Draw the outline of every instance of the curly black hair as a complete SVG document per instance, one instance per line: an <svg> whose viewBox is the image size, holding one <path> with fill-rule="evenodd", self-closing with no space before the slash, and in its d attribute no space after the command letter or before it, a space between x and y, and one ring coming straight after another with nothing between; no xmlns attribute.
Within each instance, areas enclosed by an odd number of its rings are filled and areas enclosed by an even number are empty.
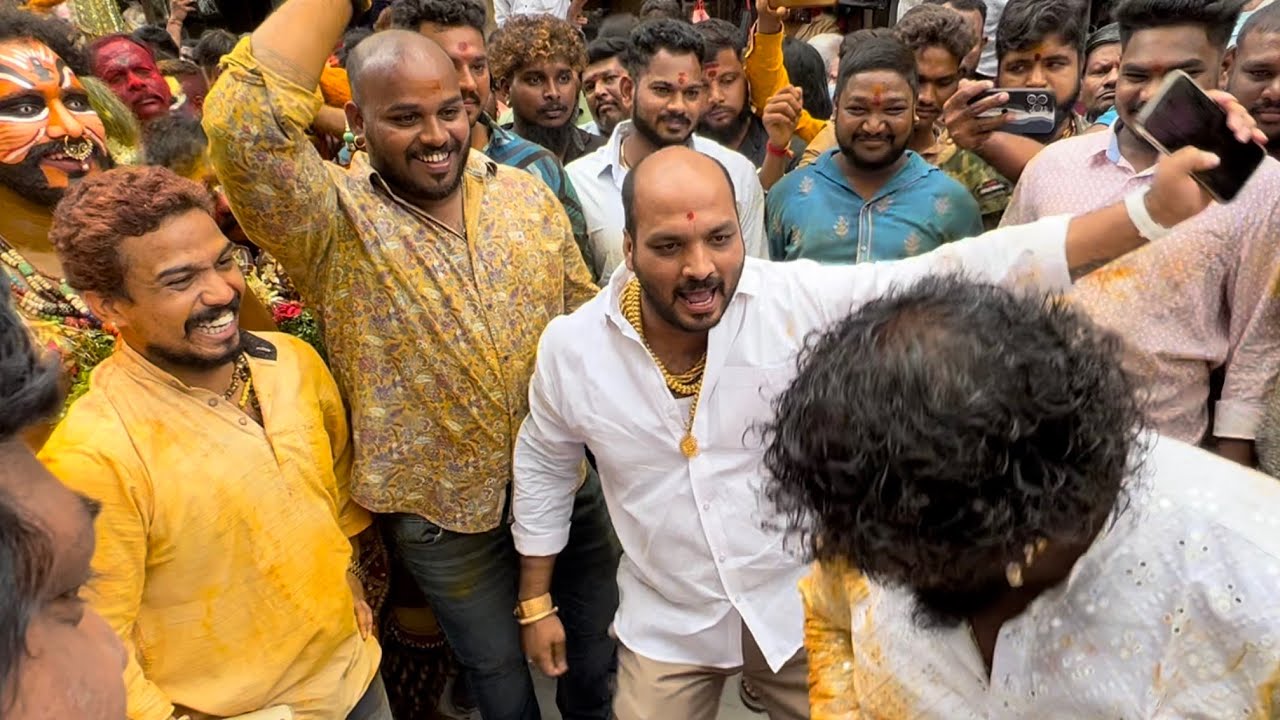
<svg viewBox="0 0 1280 720"><path fill-rule="evenodd" d="M766 466L772 476L766 494L786 520L787 528L819 562L858 568L876 581L924 594L973 591L1003 581L1006 564L1022 561L1025 546L1042 538L1059 547L1091 541L1122 500L1122 483L1140 465L1143 418L1134 380L1120 366L1121 341L1057 298L1029 297L955 276L931 277L872 301L824 333L811 336L800 356L798 377L774 402L775 419L764 427Z"/></svg>
<svg viewBox="0 0 1280 720"><path fill-rule="evenodd" d="M423 24L431 24L447 28L460 27L470 27L485 35L486 6L477 0L394 0L389 7L392 28L418 31Z"/></svg>
<svg viewBox="0 0 1280 720"><path fill-rule="evenodd" d="M1079 56L1083 57L1083 49L1087 34L1084 5L1077 0L1010 0L1000 17L996 37L996 47L997 57L1002 58L1010 52L1024 51L1035 46L1051 36L1057 35L1067 47L1074 48ZM1188 0L1196 3L1204 0Z"/></svg>
<svg viewBox="0 0 1280 720"><path fill-rule="evenodd" d="M660 18L644 21L633 29L628 39L629 45L619 60L633 79L638 81L647 69L654 56L662 49L673 55L692 54L701 62L704 55L705 44L701 36L692 24L681 20Z"/></svg>
<svg viewBox="0 0 1280 720"><path fill-rule="evenodd" d="M0 415L0 444L14 439L25 429L54 415L61 405L61 394L58 383L59 367L55 357L36 352L29 329L10 306L11 290L8 279L0 275L0 407L5 409Z"/></svg>
<svg viewBox="0 0 1280 720"><path fill-rule="evenodd" d="M979 39L974 34L970 26L959 13L949 8L936 5L920 5L905 13L894 27L895 34L914 52L919 52L929 47L936 46L944 49L958 60L963 59L974 47Z"/></svg>
<svg viewBox="0 0 1280 720"><path fill-rule="evenodd" d="M1178 25L1197 25L1202 26L1211 42L1221 50L1225 50L1246 0L1123 0L1113 8L1112 16L1119 26L1121 42L1126 45L1134 33L1141 30Z"/></svg>
<svg viewBox="0 0 1280 720"><path fill-rule="evenodd" d="M32 38L49 47L76 75L87 76L91 74L88 56L77 42L78 32L72 25L54 17L41 15L9 6L0 6L0 42L18 39Z"/></svg>

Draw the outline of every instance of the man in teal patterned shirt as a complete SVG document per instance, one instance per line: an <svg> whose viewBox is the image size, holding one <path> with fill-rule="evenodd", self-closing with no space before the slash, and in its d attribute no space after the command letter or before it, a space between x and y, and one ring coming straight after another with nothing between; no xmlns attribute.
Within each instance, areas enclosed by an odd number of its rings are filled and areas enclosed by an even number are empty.
<svg viewBox="0 0 1280 720"><path fill-rule="evenodd" d="M887 30L867 30L842 61L837 86L835 129L839 147L825 152L811 165L788 174L774 186L766 202L766 225L771 255L774 260L811 259L826 263L851 263L900 259L922 254L951 241L983 233L979 206L968 190L907 147L915 121L916 70L914 53Z"/></svg>

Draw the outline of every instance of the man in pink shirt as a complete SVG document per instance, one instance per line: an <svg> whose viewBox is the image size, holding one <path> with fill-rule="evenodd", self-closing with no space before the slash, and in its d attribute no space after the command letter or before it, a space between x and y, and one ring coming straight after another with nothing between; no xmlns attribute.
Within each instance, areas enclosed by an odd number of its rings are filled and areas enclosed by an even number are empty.
<svg viewBox="0 0 1280 720"><path fill-rule="evenodd" d="M1232 204L1214 206L1164 238L1081 279L1071 295L1100 323L1122 335L1127 342L1126 364L1145 384L1148 417L1161 433L1192 443L1209 443L1224 455L1250 465L1264 397L1280 366L1280 302L1271 292L1280 276L1280 206L1274 200L1280 193L1280 163L1268 158ZM1114 11L1121 32L1122 56L1115 102L1121 120L1107 132L1092 133L1051 144L1034 159L1022 176L1002 223L1013 225L1054 214L1090 212L1150 183L1158 153L1129 127L1169 70L1182 69L1206 89L1217 88L1228 41L1240 4L1226 0L1191 3L1184 0L1123 0ZM1221 396L1214 401L1214 374L1222 372Z"/></svg>

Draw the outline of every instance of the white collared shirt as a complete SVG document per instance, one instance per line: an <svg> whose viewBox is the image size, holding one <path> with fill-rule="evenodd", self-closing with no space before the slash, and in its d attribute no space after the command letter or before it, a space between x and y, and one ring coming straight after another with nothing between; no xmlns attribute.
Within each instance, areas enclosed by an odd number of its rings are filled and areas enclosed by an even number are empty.
<svg viewBox="0 0 1280 720"><path fill-rule="evenodd" d="M979 280L1054 290L1071 285L1064 254L1068 217L1059 217L950 244L928 254L899 262L824 267L809 261L770 263L748 258L736 291L719 324L709 332L705 377L693 430L701 451L688 460L679 448L688 410L673 399L640 337L620 312L618 299L631 273L621 266L601 293L572 314L553 319L542 336L530 389L530 411L519 433L514 454L514 539L522 555L557 555L566 544L584 444L595 454L609 510L624 552L618 575L620 603L614 627L622 643L638 654L658 661L724 668L741 666L741 632L744 621L775 672L801 647L803 614L797 583L807 568L776 526L779 520L760 492L764 483L759 425L771 417L770 401L794 379L796 356L809 332L829 326L863 303L930 273L964 271Z"/></svg>
<svg viewBox="0 0 1280 720"><path fill-rule="evenodd" d="M916 621L914 600L904 590L884 588L850 573L828 604L822 596L834 582L806 583L814 628L849 628L844 649L829 647L832 666L847 656L842 668L827 666L818 695L861 710L866 716L924 720L993 720L1077 718L1177 719L1192 718L1273 718L1280 691L1280 490L1276 480L1169 437L1156 440L1138 475L1128 481L1117 516L1075 564L1066 582L1044 593L1000 629L989 674L966 623L953 628L922 629Z"/></svg>
<svg viewBox="0 0 1280 720"><path fill-rule="evenodd" d="M493 0L495 23L500 29L509 17L515 15L537 15L546 14L562 20L567 20L572 0Z"/></svg>
<svg viewBox="0 0 1280 720"><path fill-rule="evenodd" d="M567 165L566 170L581 201L598 278L609 277L623 261L623 238L624 218L621 191L628 169L622 167L620 156L622 141L634 130L631 121L626 120L616 126L607 144ZM717 160L726 168L734 186L742 233L748 256L767 259L768 249L764 225L764 194L754 165L742 155L711 140L694 134L689 145L694 150Z"/></svg>

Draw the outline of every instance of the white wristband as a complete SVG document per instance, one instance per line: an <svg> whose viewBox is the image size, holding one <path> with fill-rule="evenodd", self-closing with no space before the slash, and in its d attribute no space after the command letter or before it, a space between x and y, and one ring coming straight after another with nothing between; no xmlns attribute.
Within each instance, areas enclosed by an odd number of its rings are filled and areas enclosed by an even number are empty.
<svg viewBox="0 0 1280 720"><path fill-rule="evenodd" d="M1145 200L1150 190L1149 186L1125 195L1125 205L1130 220L1137 229L1140 236L1150 241L1158 241L1171 233L1173 229L1162 226L1152 218L1146 206Z"/></svg>

